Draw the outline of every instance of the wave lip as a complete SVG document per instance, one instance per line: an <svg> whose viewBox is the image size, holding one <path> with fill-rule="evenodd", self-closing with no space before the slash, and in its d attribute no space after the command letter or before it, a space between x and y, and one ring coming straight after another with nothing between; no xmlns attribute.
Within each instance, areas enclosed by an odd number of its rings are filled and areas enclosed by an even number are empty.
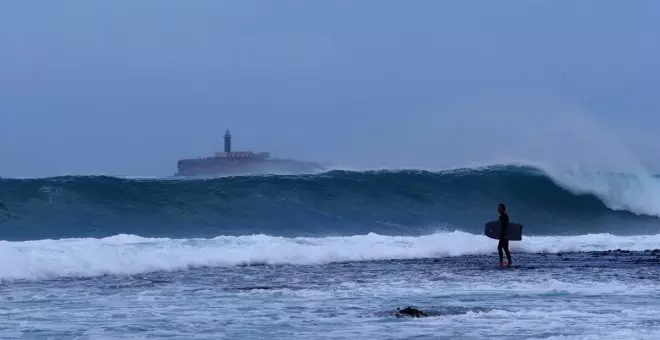
<svg viewBox="0 0 660 340"><path fill-rule="evenodd" d="M635 214L660 217L660 181L657 177L649 174L619 173L615 172L587 171L578 168L560 171L548 169L539 169L555 183L575 195L592 195L599 198L607 207L613 210L627 211Z"/></svg>
<svg viewBox="0 0 660 340"><path fill-rule="evenodd" d="M241 236L222 236L210 239L186 239L144 238L132 235L120 235L99 239L71 239L16 242L0 241L0 257L13 260L0 262L0 281L23 279L34 280L64 277L86 277L104 275L126 275L159 271L169 271L208 266L214 267L253 264L280 264L309 265L341 262L425 258L494 253L496 245L494 241L483 236L460 232L444 232L419 237L378 235L373 233L346 237L307 238L303 237L288 238L263 235ZM511 243L512 252L543 253L600 251L621 249L635 251L651 250L660 248L660 234L645 236L616 236L604 234L564 237L527 237L521 242Z"/></svg>

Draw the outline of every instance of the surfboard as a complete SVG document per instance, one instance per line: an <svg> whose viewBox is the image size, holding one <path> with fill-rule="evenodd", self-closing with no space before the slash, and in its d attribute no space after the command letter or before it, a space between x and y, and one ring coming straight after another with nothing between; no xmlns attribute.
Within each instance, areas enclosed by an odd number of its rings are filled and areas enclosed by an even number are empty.
<svg viewBox="0 0 660 340"><path fill-rule="evenodd" d="M523 225L515 223L509 223L508 227L506 231L506 239L513 241L522 241L522 233ZM498 221L490 221L485 224L485 229L484 234L488 237L494 239L499 239L500 231L500 225Z"/></svg>

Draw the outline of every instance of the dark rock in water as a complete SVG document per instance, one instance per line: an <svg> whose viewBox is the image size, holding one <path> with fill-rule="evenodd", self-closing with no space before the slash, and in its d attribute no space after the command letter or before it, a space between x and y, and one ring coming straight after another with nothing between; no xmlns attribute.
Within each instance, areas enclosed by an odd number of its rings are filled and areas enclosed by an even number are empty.
<svg viewBox="0 0 660 340"><path fill-rule="evenodd" d="M430 315L429 314L423 311L413 307L407 307L403 309L397 308L398 309L394 313L396 317L400 318L405 317L411 317L416 318L423 317L427 317Z"/></svg>
<svg viewBox="0 0 660 340"><path fill-rule="evenodd" d="M393 311L378 312L377 315L385 317L393 314L398 318L416 318L440 316L458 315L470 313L480 313L489 312L493 309L481 307L444 306L441 306L431 309L425 311L411 306L404 308L398 308Z"/></svg>

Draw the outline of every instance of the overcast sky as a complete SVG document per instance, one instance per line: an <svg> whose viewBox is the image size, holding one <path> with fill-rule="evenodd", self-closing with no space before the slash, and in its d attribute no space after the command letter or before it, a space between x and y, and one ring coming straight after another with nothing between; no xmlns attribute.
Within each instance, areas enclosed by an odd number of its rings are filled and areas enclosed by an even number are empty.
<svg viewBox="0 0 660 340"><path fill-rule="evenodd" d="M269 151L276 156L332 162L345 166L440 167L523 159L550 162L581 162L640 163L660 168L660 1L562 1L546 0L506 1L216 1L0 1L0 176L19 177L88 174L172 176L179 158L204 156L221 149L224 128L232 128L234 149Z"/></svg>

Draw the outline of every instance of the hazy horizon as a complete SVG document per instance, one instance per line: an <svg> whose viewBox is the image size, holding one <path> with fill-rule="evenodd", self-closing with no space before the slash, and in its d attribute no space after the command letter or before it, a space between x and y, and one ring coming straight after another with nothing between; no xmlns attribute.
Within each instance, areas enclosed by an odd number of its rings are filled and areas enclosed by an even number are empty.
<svg viewBox="0 0 660 340"><path fill-rule="evenodd" d="M77 1L32 3L13 1L0 4L0 177L33 177L94 174L126 176L168 176L175 173L177 159L207 156L222 149L225 128L232 129L234 150L268 151L279 157L329 162L353 167L415 167L438 168L516 160L602 166L644 167L660 173L660 95L660 20L660 3L651 1L597 1L563 2L538 0L501 2L367 1L306 2L302 1L91 2Z"/></svg>

